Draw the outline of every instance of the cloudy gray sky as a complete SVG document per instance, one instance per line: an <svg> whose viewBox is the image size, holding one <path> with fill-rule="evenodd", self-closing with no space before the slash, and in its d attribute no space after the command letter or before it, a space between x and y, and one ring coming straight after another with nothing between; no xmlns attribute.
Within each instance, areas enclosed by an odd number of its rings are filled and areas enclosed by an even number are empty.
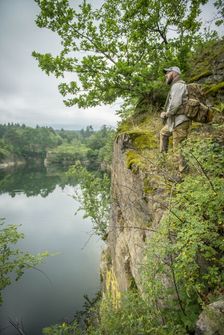
<svg viewBox="0 0 224 335"><path fill-rule="evenodd" d="M57 88L59 81L52 76L48 76L38 67L37 62L31 55L33 50L44 53L49 52L55 53L60 47L59 41L54 33L44 29L39 29L35 24L35 18L39 11L38 7L33 0L0 0L0 71L1 75L0 82L0 123L17 122L32 126L41 125L50 125L74 129L79 129L90 124L97 128L105 124L115 126L119 118L115 114L116 106L103 106L95 108L85 109L78 109L78 107L65 107L62 100L63 98L59 93Z"/></svg>
<svg viewBox="0 0 224 335"><path fill-rule="evenodd" d="M118 120L115 111L118 106L103 106L95 108L85 109L79 109L75 106L70 108L65 107L62 101L62 97L59 93L57 87L59 81L52 76L48 76L39 69L36 61L31 55L33 50L44 53L49 52L55 53L60 47L60 43L55 34L45 29L40 29L35 26L35 18L39 11L38 7L33 0L0 0L0 69L1 73L0 84L0 123L17 122L32 126L41 125L47 125L75 129L79 129L90 124L97 128L104 124L115 126ZM211 2L213 1L209 1L210 4L204 14L207 21L212 17ZM91 0L96 3L103 0Z"/></svg>

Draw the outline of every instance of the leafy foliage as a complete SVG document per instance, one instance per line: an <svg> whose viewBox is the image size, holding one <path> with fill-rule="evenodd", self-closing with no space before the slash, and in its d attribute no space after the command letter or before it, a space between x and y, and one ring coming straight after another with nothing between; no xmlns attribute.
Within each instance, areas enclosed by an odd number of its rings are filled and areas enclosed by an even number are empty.
<svg viewBox="0 0 224 335"><path fill-rule="evenodd" d="M81 192L77 189L74 198L81 204L79 210L84 210L84 217L90 217L93 223L93 229L96 234L100 235L103 239L106 237L109 218L110 206L110 177L108 174L108 169L110 166L112 159L112 146L115 133L112 129L103 126L98 132L91 132L89 137L85 137L85 144L88 151L86 156L87 162L78 161L68 170L68 175L76 179L81 189ZM102 170L107 172L98 173L98 170Z"/></svg>
<svg viewBox="0 0 224 335"><path fill-rule="evenodd" d="M188 333L183 332L179 325L173 325L172 330L164 326L162 322L158 323L158 319L161 320L161 316L155 307L148 301L142 298L139 293L133 290L122 294L119 307L115 308L110 297L106 296L101 300L100 307L97 303L92 310L99 315L95 317L100 321L92 320L87 328L88 329L81 329L75 321L69 324L63 323L59 325L55 325L44 329L42 334L53 334L57 335L61 334L66 335L72 334L83 335L127 335L125 334L134 335L138 334L141 335L174 335L172 334L183 335Z"/></svg>
<svg viewBox="0 0 224 335"><path fill-rule="evenodd" d="M36 20L37 27L47 28L58 34L61 40L62 48L60 54L55 57L48 53L43 55L37 52L33 52L33 56L38 60L40 68L48 74L53 74L57 77L64 77L66 72L76 72L75 81L60 83L59 88L62 95L67 98L64 103L68 106L76 104L80 107L96 106L102 103L111 104L118 98L124 99L124 103L127 104L160 86L162 68L166 65L174 63L186 69L188 56L195 44L202 39L200 30L201 24L199 17L201 6L207 2L206 0L189 1L171 1L163 0L159 1L139 0L134 1L126 0L121 2L117 0L104 1L103 5L98 10L85 0L79 6L71 7L68 0L35 0L39 6L41 11Z"/></svg>
<svg viewBox="0 0 224 335"><path fill-rule="evenodd" d="M50 150L48 150L47 156L48 164L53 165L65 166L65 167L73 164L78 160L85 162L87 158L88 153L89 149L86 145L77 140L78 141L74 141L71 143L64 143Z"/></svg>
<svg viewBox="0 0 224 335"><path fill-rule="evenodd" d="M97 326L90 326L85 334L92 335L124 335L128 334L133 335L139 334L140 335L171 335L175 334L180 335L186 335L187 333L181 328L179 324L173 324L171 319L172 327L163 323L163 317L157 307L153 302L146 298L141 297L137 291L133 290L130 290L122 294L119 306L115 309L110 297L106 296L102 299L99 312L100 322Z"/></svg>
<svg viewBox="0 0 224 335"><path fill-rule="evenodd" d="M224 5L222 1L223 0L216 0L214 3L216 8L218 9L218 14L216 18L216 21L215 22L217 26L221 26L223 24L224 20Z"/></svg>
<svg viewBox="0 0 224 335"><path fill-rule="evenodd" d="M194 166L192 173L185 177L184 181L173 188L170 197L170 208L160 224L157 231L150 240L147 250L147 263L144 270L144 280L146 291L149 297L153 297L154 301L163 316L165 323L171 326L179 324L184 330L193 330L196 319L202 306L221 294L224 281L223 273L224 267L224 245L223 238L224 230L223 193L224 189L223 174L223 146L215 140L207 139L202 141L194 140L194 145L188 142L185 148L185 154Z"/></svg>
<svg viewBox="0 0 224 335"><path fill-rule="evenodd" d="M15 274L15 279L16 281L23 275L25 270L33 268L44 260L44 258L48 256L48 252L43 252L36 255L29 254L22 251L18 249L12 247L17 243L19 239L24 238L23 234L19 232L16 225L10 225L6 226L3 220L1 218L0 227L0 265L1 269L0 278L0 305L2 302L2 290L7 286L11 284L12 280L12 274Z"/></svg>
<svg viewBox="0 0 224 335"><path fill-rule="evenodd" d="M63 322L62 324L58 324L48 327L47 327L42 330L42 334L45 335L74 335L72 334L80 335L84 333L80 330L78 325L76 321L74 321L71 323Z"/></svg>
<svg viewBox="0 0 224 335"><path fill-rule="evenodd" d="M98 322L98 318L99 306L98 302L101 296L100 292L98 292L95 297L91 299L86 295L84 295L84 300L85 298L84 304L82 310L75 313L74 318L72 321L68 322L62 322L61 324L57 324L49 327L47 327L42 330L42 334L47 335L47 334L52 335L52 334L59 335L68 335L72 334L79 335L87 335L87 331L88 329L88 334L93 324L96 325Z"/></svg>
<svg viewBox="0 0 224 335"><path fill-rule="evenodd" d="M138 292L130 291L122 296L120 306L115 310L109 298L104 299L101 306L101 334L114 334L112 335L128 334L132 335L139 334L166 334L155 330L156 318L155 320L156 312L154 315L151 311L147 303L144 299L140 297Z"/></svg>
<svg viewBox="0 0 224 335"><path fill-rule="evenodd" d="M104 173L102 176L95 174L97 173L90 172L78 162L70 168L68 174L76 178L79 182L80 187L82 191L77 190L75 195L75 199L78 200L81 205L78 210L84 210L84 217L90 217L93 223L93 230L104 239L107 232L108 220L109 220L110 198L110 179L108 175Z"/></svg>
<svg viewBox="0 0 224 335"><path fill-rule="evenodd" d="M100 130L96 132L94 132L87 138L86 143L87 147L91 150L88 151L87 158L89 162L88 164L89 168L95 170L99 168L103 169L103 165L105 165L110 166L112 161L112 155L113 143L115 135L115 131L112 129L108 127L104 126L102 126Z"/></svg>

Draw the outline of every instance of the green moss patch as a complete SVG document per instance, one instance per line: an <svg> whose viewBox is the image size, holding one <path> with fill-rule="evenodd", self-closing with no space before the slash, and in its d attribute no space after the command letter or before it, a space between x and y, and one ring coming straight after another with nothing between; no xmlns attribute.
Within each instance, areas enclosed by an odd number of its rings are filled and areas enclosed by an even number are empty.
<svg viewBox="0 0 224 335"><path fill-rule="evenodd" d="M140 130L133 130L126 133L129 135L132 142L132 143L136 149L142 150L147 149L152 149L156 147L157 147L157 142L153 133L152 132L139 129Z"/></svg>
<svg viewBox="0 0 224 335"><path fill-rule="evenodd" d="M124 134L128 136L129 138L129 140L134 149L138 150L151 149L158 147L158 145L156 137L154 133L153 132L146 129L136 127L130 130L127 130L119 133L118 135Z"/></svg>
<svg viewBox="0 0 224 335"><path fill-rule="evenodd" d="M141 121L129 118L128 120L122 122L119 127L118 132L118 136L125 135L128 142L127 148L130 148L126 153L126 165L128 169L135 173L140 170L146 170L148 163L147 157L150 155L154 155L154 151L159 149L159 145L157 135L159 132L159 128L161 128L161 124L159 122L157 117L153 117L147 113L141 119ZM155 113L156 116L158 115Z"/></svg>
<svg viewBox="0 0 224 335"><path fill-rule="evenodd" d="M212 74L212 71L210 70L206 70L202 72L197 75L194 76L190 78L190 82L194 82L197 81L202 78L207 77Z"/></svg>
<svg viewBox="0 0 224 335"><path fill-rule="evenodd" d="M219 82L221 83L215 84L211 86L210 87L205 93L207 94L211 93L215 93L221 90L224 90L224 82Z"/></svg>
<svg viewBox="0 0 224 335"><path fill-rule="evenodd" d="M131 170L132 172L137 173L139 169L143 169L144 168L144 164L142 156L135 151L133 150L129 150L126 154L125 161L127 168Z"/></svg>
<svg viewBox="0 0 224 335"><path fill-rule="evenodd" d="M212 73L212 69L214 62L215 61L221 57L221 59L223 55L224 39L220 39L222 40L214 41L210 41L200 46L193 56L190 62L191 64L189 72L187 74L186 78L187 80L192 82L208 76Z"/></svg>

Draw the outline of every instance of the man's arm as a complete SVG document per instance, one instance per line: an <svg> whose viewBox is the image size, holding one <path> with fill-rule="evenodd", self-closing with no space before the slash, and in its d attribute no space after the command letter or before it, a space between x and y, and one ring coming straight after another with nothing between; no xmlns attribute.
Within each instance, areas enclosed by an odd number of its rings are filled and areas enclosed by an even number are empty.
<svg viewBox="0 0 224 335"><path fill-rule="evenodd" d="M176 114L179 108L183 103L183 98L186 94L186 84L182 83L177 83L172 86L170 96L169 102L167 107L166 116L167 117L171 116Z"/></svg>

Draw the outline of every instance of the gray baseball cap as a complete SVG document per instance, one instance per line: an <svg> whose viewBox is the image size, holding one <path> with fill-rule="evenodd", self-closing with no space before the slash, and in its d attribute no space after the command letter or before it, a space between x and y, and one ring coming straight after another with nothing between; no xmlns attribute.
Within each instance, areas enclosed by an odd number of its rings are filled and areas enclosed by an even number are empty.
<svg viewBox="0 0 224 335"><path fill-rule="evenodd" d="M181 74L180 68L176 66L172 66L174 67L166 68L163 69L164 73L170 72L173 71L179 74Z"/></svg>

